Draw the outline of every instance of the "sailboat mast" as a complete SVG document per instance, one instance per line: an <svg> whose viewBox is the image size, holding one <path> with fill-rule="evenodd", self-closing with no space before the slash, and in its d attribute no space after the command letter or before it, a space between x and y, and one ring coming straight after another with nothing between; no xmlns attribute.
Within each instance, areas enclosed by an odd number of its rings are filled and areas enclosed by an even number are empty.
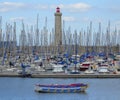
<svg viewBox="0 0 120 100"><path fill-rule="evenodd" d="M0 42L2 43L2 16L0 16ZM1 49L0 47L0 54L3 54L3 45ZM3 44L1 44L1 45L2 45Z"/></svg>

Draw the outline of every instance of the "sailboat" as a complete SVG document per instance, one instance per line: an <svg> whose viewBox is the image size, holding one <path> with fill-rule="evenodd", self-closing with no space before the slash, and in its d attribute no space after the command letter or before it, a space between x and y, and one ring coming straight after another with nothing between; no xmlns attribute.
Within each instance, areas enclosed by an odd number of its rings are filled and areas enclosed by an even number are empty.
<svg viewBox="0 0 120 100"><path fill-rule="evenodd" d="M75 57L73 62L75 66L74 65L74 69L69 73L74 74L79 74L80 73L77 69L77 62L78 64L77 57L77 32L75 30L75 39L74 37L75 41Z"/></svg>

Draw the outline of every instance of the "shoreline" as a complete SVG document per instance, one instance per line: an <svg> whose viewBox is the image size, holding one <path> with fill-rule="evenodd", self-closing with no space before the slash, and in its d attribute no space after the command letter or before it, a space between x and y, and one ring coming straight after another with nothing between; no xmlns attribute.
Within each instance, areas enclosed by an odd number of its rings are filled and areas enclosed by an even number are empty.
<svg viewBox="0 0 120 100"><path fill-rule="evenodd" d="M68 74L58 73L56 74L33 74L29 76L24 76L24 77L28 78L26 77L31 78L120 78L120 74ZM0 73L0 77L23 77L23 75L19 74L16 74L12 73L13 74L9 73L5 74L7 73Z"/></svg>

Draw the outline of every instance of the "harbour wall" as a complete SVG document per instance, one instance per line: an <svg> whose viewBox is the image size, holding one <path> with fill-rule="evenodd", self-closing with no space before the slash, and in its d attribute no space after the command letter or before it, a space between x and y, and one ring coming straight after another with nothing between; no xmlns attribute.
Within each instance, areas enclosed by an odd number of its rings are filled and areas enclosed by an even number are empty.
<svg viewBox="0 0 120 100"><path fill-rule="evenodd" d="M60 74L56 73L58 74L32 74L31 76L27 76L25 77L36 78L120 78L120 74ZM17 74L1 74L0 72L0 77L23 77L23 75Z"/></svg>

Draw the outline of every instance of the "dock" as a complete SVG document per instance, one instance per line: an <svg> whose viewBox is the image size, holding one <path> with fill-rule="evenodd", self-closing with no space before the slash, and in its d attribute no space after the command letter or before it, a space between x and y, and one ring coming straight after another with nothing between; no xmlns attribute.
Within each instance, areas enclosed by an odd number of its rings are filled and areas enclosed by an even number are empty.
<svg viewBox="0 0 120 100"><path fill-rule="evenodd" d="M47 73L43 74L31 74L30 78L120 78L120 74L70 74L60 73L56 73L50 74L52 73L48 74L49 73L45 74ZM0 73L0 77L22 77L22 75L21 74L11 73Z"/></svg>
<svg viewBox="0 0 120 100"><path fill-rule="evenodd" d="M43 74L35 75L35 74L31 76L34 78L120 78L120 74Z"/></svg>

